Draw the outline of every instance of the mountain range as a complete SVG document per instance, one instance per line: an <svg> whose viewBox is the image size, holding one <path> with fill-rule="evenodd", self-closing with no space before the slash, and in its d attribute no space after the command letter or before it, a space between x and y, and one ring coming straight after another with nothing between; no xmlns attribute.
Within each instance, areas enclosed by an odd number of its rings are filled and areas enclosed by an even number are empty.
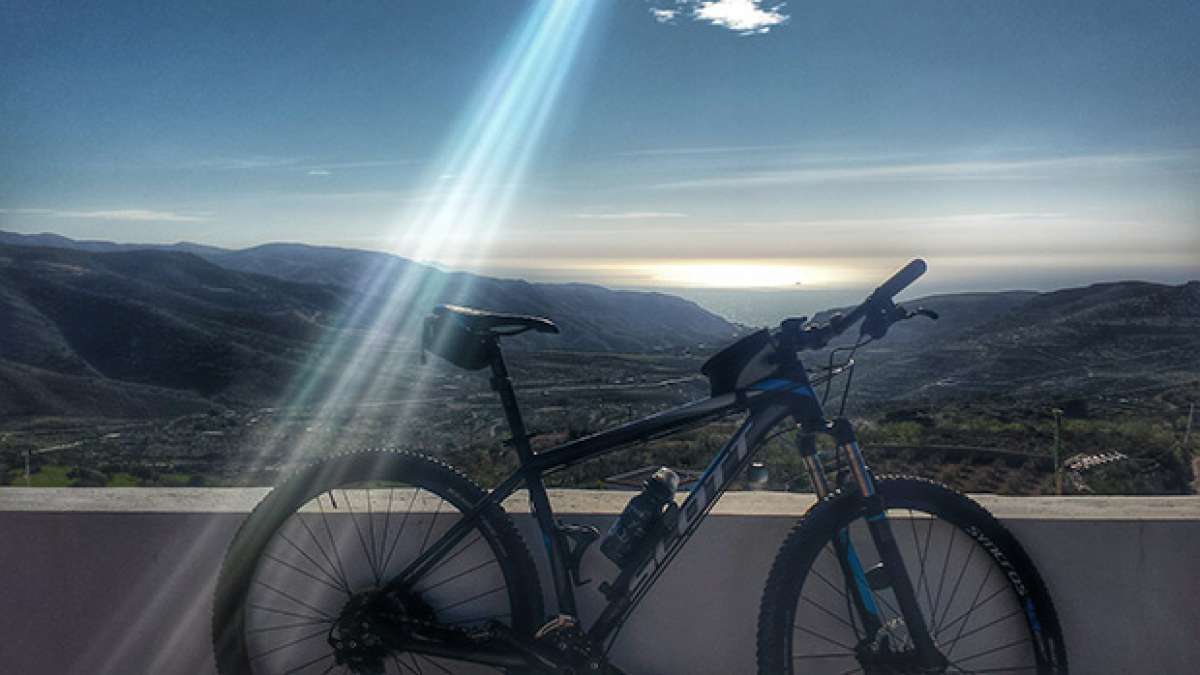
<svg viewBox="0 0 1200 675"><path fill-rule="evenodd" d="M1200 388L1200 280L1178 285L1123 281L1039 293L1026 291L937 295L902 303L911 309L921 305L940 313L937 322L919 317L893 326L886 337L856 353L855 398L861 400L927 401L1001 399L1035 404L1076 399L1109 399L1140 398L1180 387Z"/></svg>
<svg viewBox="0 0 1200 675"><path fill-rule="evenodd" d="M553 317L563 333L554 336L528 335L510 340L513 348L591 351L655 352L726 342L740 328L686 300L664 294L611 290L587 284L541 284L444 271L383 253L290 244L271 244L238 251L190 244L143 246L72 240L60 236L0 233L0 415L61 414L85 410L100 414L153 414L163 409L198 407L214 396L236 401L262 401L276 395L310 362L317 348L332 343L413 352L419 319L440 302ZM374 326L374 318L388 312L397 320Z"/></svg>
<svg viewBox="0 0 1200 675"><path fill-rule="evenodd" d="M155 416L207 408L213 401L261 404L274 399L303 372L311 389L321 390L336 373L313 368L314 354L330 345L400 351L415 359L415 320L440 301L550 317L563 329L560 336L520 336L510 344L520 349L560 349L581 352L710 352L746 330L686 300L660 293L616 291L588 284L542 284L445 271L385 253L294 244L269 244L238 251L194 244L136 245L0 232L0 416L64 415ZM940 321L914 320L894 326L886 339L863 348L856 356L855 399L904 400L1000 396L1043 397L1110 395L1195 382L1200 376L1200 281L1175 286L1129 281L1047 292L1021 291L935 295L904 303L939 311ZM381 328L374 318L389 313L402 319ZM811 366L824 362L824 353L805 356Z"/></svg>

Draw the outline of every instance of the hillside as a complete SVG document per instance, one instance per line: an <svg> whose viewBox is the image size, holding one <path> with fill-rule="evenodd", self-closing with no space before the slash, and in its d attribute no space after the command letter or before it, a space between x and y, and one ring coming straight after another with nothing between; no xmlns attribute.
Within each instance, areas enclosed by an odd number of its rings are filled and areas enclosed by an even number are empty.
<svg viewBox="0 0 1200 675"><path fill-rule="evenodd" d="M355 345L369 339L372 353L387 349L413 350L417 322L437 302L455 302L504 311L537 313L557 320L564 332L538 341L516 338L513 348L549 347L595 351L614 350L646 352L722 342L737 331L734 326L686 301L660 294L617 292L589 285L544 285L443 272L377 253L366 263L355 258L364 252L289 246L267 247L276 260L264 263L262 249L231 257L247 269L273 270L275 275L242 271L211 262L228 254L194 246L203 256L175 247L132 249L90 241L77 248L0 245L0 314L5 320L0 336L0 415L83 414L127 408L131 415L145 414L148 392L124 385L165 388L187 395L166 398L162 406L195 409L197 398L261 402L280 394L294 378L307 377L309 389L320 390L339 367L329 363L328 372L312 370L310 360L319 344ZM393 309L398 320L378 335L365 330L385 306ZM349 270L374 270L382 281L369 288L364 280L348 281ZM39 236L38 243L65 243L56 238ZM64 394L69 390L98 392L94 396ZM287 279L319 279L325 284ZM102 407L85 403L104 400Z"/></svg>
<svg viewBox="0 0 1200 675"><path fill-rule="evenodd" d="M652 351L723 343L738 331L734 325L690 301L662 293L611 290L597 285L536 283L445 271L382 252L276 242L237 251L188 243L165 245L120 244L100 241L78 241L52 234L26 235L0 231L0 244L48 246L98 252L167 251L192 253L224 269L335 288L350 293L358 307L357 317L339 316L341 324L362 327L387 304L400 316L422 315L438 302L449 302L498 311L535 314L552 318L563 331L557 336L524 335L513 343L526 348L571 349L590 351ZM396 297L396 289L404 289L401 297Z"/></svg>
<svg viewBox="0 0 1200 675"><path fill-rule="evenodd" d="M1045 400L1105 396L1117 399L1134 390L1149 391L1200 379L1200 281L1175 286L1140 282L1116 282L1035 294L983 294L975 298L966 296L932 297L908 303L932 308L942 313L940 322L917 319L895 327L883 342L864 348L857 358L856 396L863 399L926 400L988 398Z"/></svg>
<svg viewBox="0 0 1200 675"><path fill-rule="evenodd" d="M185 395L169 404L189 407L208 399L261 402L279 394L292 378L305 377L308 389L320 393L334 373L312 371L309 358L321 338L347 346L368 339L375 349L398 349L408 357L389 360L401 382L414 349L411 317L421 316L439 301L552 317L564 330L560 336L523 336L510 341L512 349L557 349L584 352L658 353L686 348L705 353L731 341L738 328L690 302L664 294L614 291L587 284L542 284L448 272L383 253L291 244L271 244L235 251L192 244L141 247L107 242L80 242L52 235L0 234L0 239L55 247L0 246L0 309L10 329L0 332L0 382L7 387L0 411L71 413L78 410L59 378L74 378L78 391L112 392L127 383L168 389ZM1120 398L1129 390L1154 391L1196 379L1200 373L1200 282L1176 286L1122 281L1044 293L1021 291L935 295L905 302L939 311L939 322L918 319L895 326L885 339L858 352L853 403L1004 399L1040 402L1092 397ZM121 408L115 401L153 401L151 390L122 390L120 397L78 396ZM403 320L380 336L365 331L387 307ZM824 364L824 356L816 353L804 358L811 367Z"/></svg>
<svg viewBox="0 0 1200 675"><path fill-rule="evenodd" d="M138 251L95 253L66 249L0 246L0 315L6 316L6 329L0 332L0 365L11 366L0 372L7 391L44 391L31 399L45 404L32 407L41 414L89 413L96 406L71 404L72 397L50 393L70 389L66 384L50 386L62 377L74 378L73 387L123 393L105 402L114 406L126 396L136 400L150 395L126 384L165 388L203 397L222 395L238 399L257 399L272 394L298 364L348 298L336 289L225 270L189 253L170 251ZM6 402L5 411L31 408L30 398Z"/></svg>

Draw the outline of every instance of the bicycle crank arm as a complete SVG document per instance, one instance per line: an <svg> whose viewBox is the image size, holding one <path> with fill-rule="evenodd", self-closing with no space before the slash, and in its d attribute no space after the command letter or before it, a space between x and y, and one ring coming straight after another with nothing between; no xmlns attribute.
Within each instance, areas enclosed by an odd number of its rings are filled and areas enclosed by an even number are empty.
<svg viewBox="0 0 1200 675"><path fill-rule="evenodd" d="M477 632L469 632L429 622L402 620L399 624L378 626L375 630L388 649L397 652L406 652L504 668L530 669L552 673L557 671L558 663L552 652L542 645L531 644L515 635L503 625L496 625Z"/></svg>

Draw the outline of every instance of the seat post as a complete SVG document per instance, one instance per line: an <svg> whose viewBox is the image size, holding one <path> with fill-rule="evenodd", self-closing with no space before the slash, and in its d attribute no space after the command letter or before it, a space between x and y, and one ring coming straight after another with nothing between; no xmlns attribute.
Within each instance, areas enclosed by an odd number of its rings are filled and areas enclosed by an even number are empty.
<svg viewBox="0 0 1200 675"><path fill-rule="evenodd" d="M543 535L560 613L574 617L577 613L576 602L567 563L570 549L555 518L540 472L525 472L524 481L530 500L530 510ZM490 342L490 363L492 372L491 385L500 397L512 436L511 443L516 449L523 470L534 458L529 439L517 402L514 389L496 337L491 337Z"/></svg>
<svg viewBox="0 0 1200 675"><path fill-rule="evenodd" d="M511 443L516 449L522 465L527 462L533 457L527 433L508 371L502 355L498 340L492 337L490 347L491 355L490 364L492 372L491 387L499 395L510 431L512 435Z"/></svg>

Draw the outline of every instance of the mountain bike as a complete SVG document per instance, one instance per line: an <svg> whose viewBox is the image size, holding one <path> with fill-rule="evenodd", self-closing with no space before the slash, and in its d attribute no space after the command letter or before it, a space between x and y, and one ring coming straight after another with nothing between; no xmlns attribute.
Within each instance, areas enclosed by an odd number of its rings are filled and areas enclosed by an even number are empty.
<svg viewBox="0 0 1200 675"><path fill-rule="evenodd" d="M1028 555L1001 524L971 499L930 481L909 477L874 477L843 409L856 347L883 337L895 322L936 313L897 306L892 298L925 272L925 262L915 259L849 312L818 323L799 317L743 337L704 363L712 396L535 453L499 345L501 338L530 330L554 333L557 326L543 318L439 306L423 325L424 348L464 369L489 369L505 415L520 468L489 492L437 459L405 451L378 449L333 456L301 470L275 488L244 522L227 552L216 589L212 625L216 660L220 673L623 673L608 655L620 628L765 441L774 434L794 431L798 452L818 499L780 547L763 592L758 623L757 668L760 673L848 673L1067 672L1064 640L1050 596ZM746 417L682 500L676 498L673 473L661 468L622 513L599 547L620 570L599 586L606 604L586 625L575 604L581 561L600 532L556 519L543 482L546 474L630 445L737 414ZM534 560L501 503L520 489L526 490L548 563L554 613L548 617ZM821 349L861 320L859 338L850 345L832 350L825 370L806 371L799 354ZM825 413L830 378L845 373L842 410L830 420ZM818 436L832 437L833 454L819 451ZM833 354L840 349L850 354L836 366Z"/></svg>

